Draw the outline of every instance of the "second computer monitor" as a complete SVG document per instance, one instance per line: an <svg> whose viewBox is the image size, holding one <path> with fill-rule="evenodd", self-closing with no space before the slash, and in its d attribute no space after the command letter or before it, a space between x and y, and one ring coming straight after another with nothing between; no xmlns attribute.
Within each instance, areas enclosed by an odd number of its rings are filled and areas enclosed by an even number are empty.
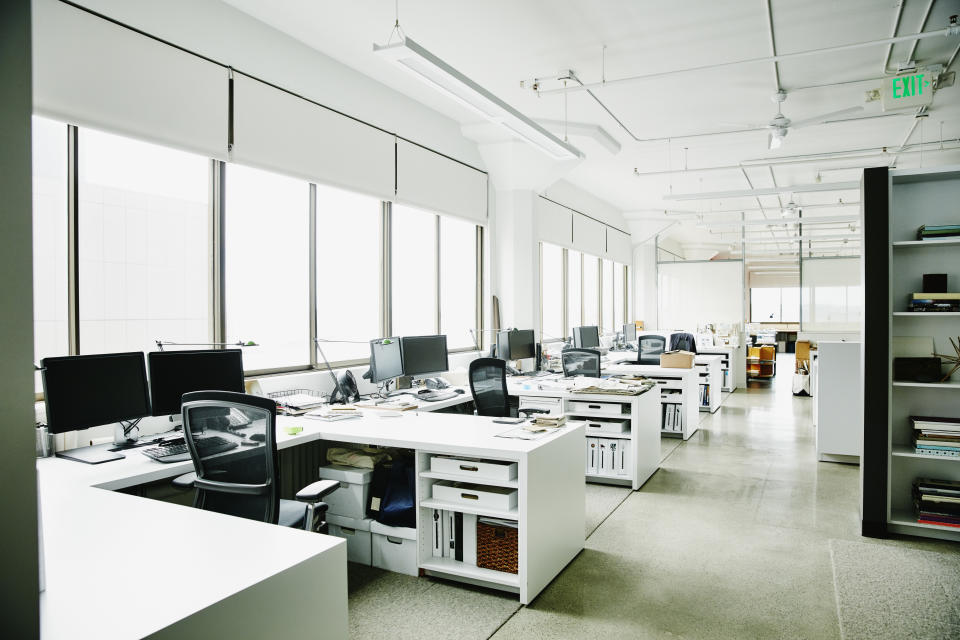
<svg viewBox="0 0 960 640"><path fill-rule="evenodd" d="M498 354L501 359L508 360L518 360L528 358L534 358L536 354L536 344L534 330L525 330L500 331L497 336Z"/></svg>
<svg viewBox="0 0 960 640"><path fill-rule="evenodd" d="M228 349L226 350L211 350L152 352L148 354L151 395L154 416L179 414L181 410L181 399L184 393L205 390L245 392L241 349Z"/></svg>
<svg viewBox="0 0 960 640"><path fill-rule="evenodd" d="M599 330L597 326L582 326L573 328L573 346L576 348L596 348L600 346L599 335Z"/></svg>
<svg viewBox="0 0 960 640"><path fill-rule="evenodd" d="M401 349L404 375L414 377L420 377L440 374L448 371L447 342L445 335L432 335L430 336L406 336L401 338Z"/></svg>
<svg viewBox="0 0 960 640"><path fill-rule="evenodd" d="M370 345L371 352L370 357L370 366L373 382L378 383L404 375L400 338L395 337L371 340Z"/></svg>
<svg viewBox="0 0 960 640"><path fill-rule="evenodd" d="M636 327L635 323L630 322L623 325L623 338L624 342L633 342L637 340L637 336Z"/></svg>

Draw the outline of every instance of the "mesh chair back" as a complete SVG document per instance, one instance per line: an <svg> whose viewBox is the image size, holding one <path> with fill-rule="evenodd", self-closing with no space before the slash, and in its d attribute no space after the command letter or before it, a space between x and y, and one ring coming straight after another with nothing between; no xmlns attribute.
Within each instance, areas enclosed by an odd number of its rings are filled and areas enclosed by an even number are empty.
<svg viewBox="0 0 960 640"><path fill-rule="evenodd" d="M681 332L672 334L670 340L670 350L682 350L691 352L695 354L697 353L695 337L693 334L685 332Z"/></svg>
<svg viewBox="0 0 960 640"><path fill-rule="evenodd" d="M506 362L500 359L490 358L478 358L471 362L469 368L469 381L477 416L510 417L510 409L506 381Z"/></svg>
<svg viewBox="0 0 960 640"><path fill-rule="evenodd" d="M665 352L666 340L664 336L651 334L638 337L638 364L644 364L659 365L660 361L660 355Z"/></svg>
<svg viewBox="0 0 960 640"><path fill-rule="evenodd" d="M210 391L184 393L182 407L184 436L197 473L195 507L270 523L277 523L279 512L279 491L275 428L276 418L276 404L272 399L232 392ZM218 437L228 441L242 444L226 451L208 452L196 444L198 439ZM225 418L231 409L235 409L244 415L250 424L232 429Z"/></svg>
<svg viewBox="0 0 960 640"><path fill-rule="evenodd" d="M589 349L579 349L575 348L566 350L561 353L562 366L565 376L575 376L580 375L590 377L600 377L600 360L601 356L599 350Z"/></svg>

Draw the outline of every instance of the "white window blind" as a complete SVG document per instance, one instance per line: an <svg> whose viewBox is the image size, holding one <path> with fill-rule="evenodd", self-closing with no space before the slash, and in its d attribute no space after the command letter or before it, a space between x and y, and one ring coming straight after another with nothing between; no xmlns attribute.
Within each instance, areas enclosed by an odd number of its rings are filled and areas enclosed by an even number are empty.
<svg viewBox="0 0 960 640"><path fill-rule="evenodd" d="M605 255L613 260L624 264L628 264L632 262L632 247L631 236L628 234L613 228L607 226L606 231L607 251Z"/></svg>
<svg viewBox="0 0 960 640"><path fill-rule="evenodd" d="M451 215L484 225L487 219L487 174L450 159L444 156L404 140L397 140L397 184L396 201L432 211Z"/></svg>
<svg viewBox="0 0 960 640"><path fill-rule="evenodd" d="M659 265L659 325L664 328L695 331L699 325L709 323L724 323L737 324L743 321L742 263L738 261L724 262L679 262Z"/></svg>
<svg viewBox="0 0 960 640"><path fill-rule="evenodd" d="M33 5L33 88L35 112L52 118L182 149L223 160L227 158L228 126L228 69L56 0L37 0Z"/></svg>
<svg viewBox="0 0 960 640"><path fill-rule="evenodd" d="M595 256L601 256L606 255L606 225L578 213L573 212L573 246L581 252Z"/></svg>
<svg viewBox="0 0 960 640"><path fill-rule="evenodd" d="M538 239L544 242L568 248L572 246L572 220L573 212L569 209L542 197L537 197L534 204L535 211L537 234Z"/></svg>
<svg viewBox="0 0 960 640"><path fill-rule="evenodd" d="M232 155L234 161L389 200L394 198L395 168L395 136L238 73L234 73L234 140Z"/></svg>
<svg viewBox="0 0 960 640"><path fill-rule="evenodd" d="M802 263L802 310L801 321L803 331L859 331L862 312L860 258L840 259L831 258L825 259L803 258Z"/></svg>

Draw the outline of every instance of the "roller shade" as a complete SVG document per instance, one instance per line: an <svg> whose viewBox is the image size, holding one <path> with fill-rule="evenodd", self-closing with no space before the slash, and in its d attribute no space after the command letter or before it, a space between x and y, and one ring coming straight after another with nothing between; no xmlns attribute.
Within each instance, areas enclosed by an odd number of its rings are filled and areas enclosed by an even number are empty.
<svg viewBox="0 0 960 640"><path fill-rule="evenodd" d="M487 223L487 174L402 139L397 139L397 184L396 201L428 210L460 217L480 224Z"/></svg>
<svg viewBox="0 0 960 640"><path fill-rule="evenodd" d="M689 262L661 263L658 268L659 274L659 327L693 330L707 323L720 323L737 324L743 321L743 303L742 262Z"/></svg>
<svg viewBox="0 0 960 640"><path fill-rule="evenodd" d="M395 136L357 121L239 73L234 74L234 135L231 159L237 162L371 195L386 200L393 200L395 175Z"/></svg>
<svg viewBox="0 0 960 640"><path fill-rule="evenodd" d="M134 137L199 153L222 160L227 158L228 134L228 69L56 0L36 0L33 4L33 91L35 112L61 121Z"/></svg>
<svg viewBox="0 0 960 640"><path fill-rule="evenodd" d="M606 257L621 263L628 264L632 264L632 248L631 237L627 234L611 227L606 227L607 248Z"/></svg>
<svg viewBox="0 0 960 640"><path fill-rule="evenodd" d="M535 202L535 210L538 240L569 248L573 245L572 232L572 220L573 212L569 209L539 196Z"/></svg>
<svg viewBox="0 0 960 640"><path fill-rule="evenodd" d="M606 256L606 225L581 214L573 212L573 247L587 254L595 256Z"/></svg>

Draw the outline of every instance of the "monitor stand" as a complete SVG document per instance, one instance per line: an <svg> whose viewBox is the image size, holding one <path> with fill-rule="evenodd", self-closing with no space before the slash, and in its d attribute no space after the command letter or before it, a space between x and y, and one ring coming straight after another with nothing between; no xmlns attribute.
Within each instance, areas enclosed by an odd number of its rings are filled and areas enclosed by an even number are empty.
<svg viewBox="0 0 960 640"><path fill-rule="evenodd" d="M108 448L110 445L97 445L95 446L83 447L64 451L56 453L56 456L88 464L98 464L106 462L126 458L123 454L112 451Z"/></svg>

